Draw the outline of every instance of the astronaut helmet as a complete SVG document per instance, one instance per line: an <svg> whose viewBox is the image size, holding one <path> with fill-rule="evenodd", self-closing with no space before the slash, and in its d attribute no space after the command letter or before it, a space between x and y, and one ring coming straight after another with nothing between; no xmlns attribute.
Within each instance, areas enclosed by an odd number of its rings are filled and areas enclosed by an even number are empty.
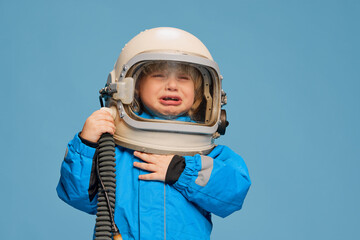
<svg viewBox="0 0 360 240"><path fill-rule="evenodd" d="M220 108L226 104L226 95L221 86L222 79L218 66L203 43L193 35L180 29L167 27L160 27L143 31L128 42L122 50L115 64L114 68L110 73L105 88L101 89L100 93L105 100L107 107L115 106L117 110L115 122L116 130L114 137L117 144L128 148L145 152L166 154L191 155L198 153L204 154L209 152L214 146L214 139L225 133L227 124L225 111Z"/></svg>

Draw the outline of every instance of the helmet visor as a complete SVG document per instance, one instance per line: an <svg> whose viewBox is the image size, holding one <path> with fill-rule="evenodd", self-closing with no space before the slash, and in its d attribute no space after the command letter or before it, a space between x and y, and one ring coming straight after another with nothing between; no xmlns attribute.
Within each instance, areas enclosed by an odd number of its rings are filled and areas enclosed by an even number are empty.
<svg viewBox="0 0 360 240"><path fill-rule="evenodd" d="M166 121L175 121L181 123L199 124L210 125L215 123L219 107L218 101L219 91L219 80L212 70L200 65L190 63L174 61L146 61L138 63L128 71L127 76L135 79L135 88L134 99L132 103L124 108L129 116L137 120Z"/></svg>

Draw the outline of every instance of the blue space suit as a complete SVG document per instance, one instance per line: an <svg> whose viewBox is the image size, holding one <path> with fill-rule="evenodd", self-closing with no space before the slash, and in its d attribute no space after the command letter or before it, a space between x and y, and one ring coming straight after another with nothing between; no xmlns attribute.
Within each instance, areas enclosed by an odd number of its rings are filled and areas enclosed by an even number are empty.
<svg viewBox="0 0 360 240"><path fill-rule="evenodd" d="M134 167L132 162L140 160L133 155L133 150L116 145L116 189L115 220L124 240L133 239L165 239L169 240L188 239L204 240L209 239L212 228L211 212L221 217L225 217L237 210L241 209L244 199L251 184L247 168L242 158L227 147L219 145L212 150L207 156L200 155L190 156L185 156L186 167L177 181L171 185L156 181L143 181L138 179L139 174L148 173ZM64 201L77 209L92 214L96 214L97 198L89 197L89 188L92 169L93 157L96 149L84 144L76 133L73 140L69 142L65 157L61 167L61 177L57 189L58 196Z"/></svg>

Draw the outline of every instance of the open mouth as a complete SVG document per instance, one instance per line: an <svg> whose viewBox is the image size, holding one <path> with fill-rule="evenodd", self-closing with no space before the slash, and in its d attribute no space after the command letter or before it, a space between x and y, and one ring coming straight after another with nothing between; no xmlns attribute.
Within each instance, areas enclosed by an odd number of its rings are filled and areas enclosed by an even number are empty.
<svg viewBox="0 0 360 240"><path fill-rule="evenodd" d="M165 96L161 98L160 97L160 102L165 105L177 105L181 104L181 98L176 96Z"/></svg>
<svg viewBox="0 0 360 240"><path fill-rule="evenodd" d="M162 100L167 101L180 101L180 99L176 97L163 97Z"/></svg>

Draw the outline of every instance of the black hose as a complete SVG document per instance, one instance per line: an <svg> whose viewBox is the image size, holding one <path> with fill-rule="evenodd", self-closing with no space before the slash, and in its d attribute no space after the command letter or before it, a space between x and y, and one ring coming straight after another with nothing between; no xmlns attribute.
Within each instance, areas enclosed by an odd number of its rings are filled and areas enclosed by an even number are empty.
<svg viewBox="0 0 360 240"><path fill-rule="evenodd" d="M115 168L116 165L115 160L115 145L114 140L112 135L108 133L104 133L99 140L98 154L97 169L97 173L99 181L98 199L96 223L95 228L95 240L112 240L112 235L118 233L118 230L113 218L115 203L115 187L116 189Z"/></svg>

